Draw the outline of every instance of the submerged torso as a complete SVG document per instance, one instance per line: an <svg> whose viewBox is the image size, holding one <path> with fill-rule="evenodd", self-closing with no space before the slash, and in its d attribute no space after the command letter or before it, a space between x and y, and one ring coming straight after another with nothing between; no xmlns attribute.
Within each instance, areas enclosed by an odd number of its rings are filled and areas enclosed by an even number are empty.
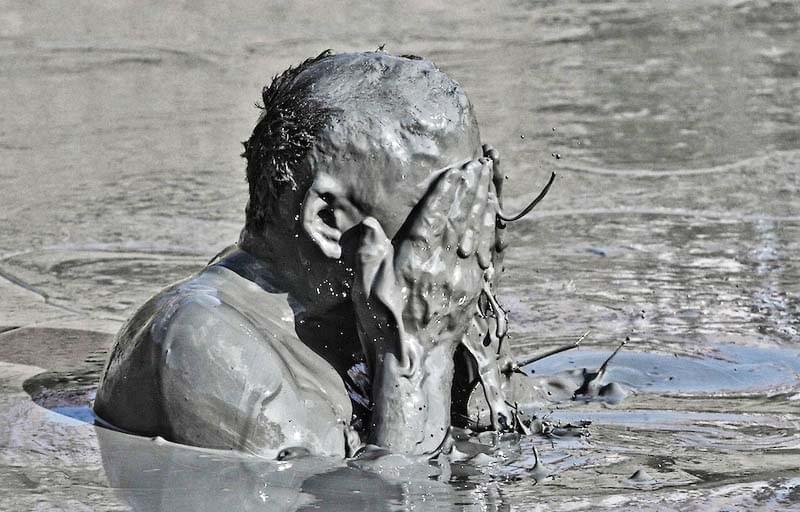
<svg viewBox="0 0 800 512"><path fill-rule="evenodd" d="M195 276L165 289L142 306L119 332L97 394L95 410L100 417L120 429L151 436L158 435L177 442L207 447L240 449L270 456L285 448L303 447L314 453L344 455L344 432L351 415L351 406L341 379L331 365L301 342L295 331L295 314L286 293L270 292L221 265L211 265Z"/></svg>

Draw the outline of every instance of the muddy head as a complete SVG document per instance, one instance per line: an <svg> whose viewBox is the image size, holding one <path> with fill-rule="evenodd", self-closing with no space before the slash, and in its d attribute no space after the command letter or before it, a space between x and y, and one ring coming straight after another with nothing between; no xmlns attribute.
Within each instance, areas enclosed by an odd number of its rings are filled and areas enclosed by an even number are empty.
<svg viewBox="0 0 800 512"><path fill-rule="evenodd" d="M379 221L388 237L392 238L428 189L436 172L481 156L480 135L472 107L462 87L427 60L394 56L378 52L363 54L343 54L325 59L297 78L314 84L313 97L333 108L328 122L307 158L308 167L315 171L307 200L323 199L336 215L339 229L346 230L350 224L361 220L352 216L371 216ZM315 214L316 208L306 206L306 216Z"/></svg>
<svg viewBox="0 0 800 512"><path fill-rule="evenodd" d="M428 189L436 175L445 168L481 156L480 135L472 107L462 87L429 61L416 57L399 57L380 52L333 54L327 52L277 76L263 92L264 110L250 139L245 143L250 189L244 240L261 237L286 245L297 246L304 260L327 266L341 256L340 240L343 234L368 216L377 219L390 239L395 235Z"/></svg>

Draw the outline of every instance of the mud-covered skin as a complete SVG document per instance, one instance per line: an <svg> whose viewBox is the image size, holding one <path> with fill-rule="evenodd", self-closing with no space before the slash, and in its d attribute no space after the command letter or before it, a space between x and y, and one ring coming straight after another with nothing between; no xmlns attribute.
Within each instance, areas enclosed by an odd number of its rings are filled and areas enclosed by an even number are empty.
<svg viewBox="0 0 800 512"><path fill-rule="evenodd" d="M94 409L98 416L112 425L134 433L163 437L179 443L212 448L232 448L274 459L283 450L300 447L317 454L345 456L347 427L351 414L351 405L340 378L331 365L297 339L295 323L303 311L293 311L291 298L279 290L262 288L247 278L246 255L234 253L196 275L165 290L149 301L130 319L116 337L114 348L97 393ZM258 262L253 259L249 262L257 268Z"/></svg>
<svg viewBox="0 0 800 512"><path fill-rule="evenodd" d="M313 178L304 201L306 206L304 222L327 206L336 216L335 230L343 233L367 216L378 219L388 237L393 238L407 219L411 211L428 191L432 181L442 169L483 157L479 130L472 106L463 88L444 74L430 61L397 57L381 52L332 55L298 76L299 82L314 82L313 97L322 103L333 105L335 110L306 159L309 169L313 169ZM311 199L322 196L313 212L308 209Z"/></svg>
<svg viewBox="0 0 800 512"><path fill-rule="evenodd" d="M491 245L494 239L494 216L496 201L489 199L493 161L483 158L443 171L392 243L387 237L378 221L370 217L363 222L357 265L357 276L354 297L361 339L374 372L373 395L374 408L370 425L369 442L405 453L432 453L445 440L450 424L450 394L453 377L453 357L457 346L465 336L483 336L478 332L468 333L479 297L483 290L484 273L491 267ZM491 222L482 222L487 211Z"/></svg>
<svg viewBox="0 0 800 512"><path fill-rule="evenodd" d="M515 400L511 382L514 377L513 366L508 344L504 342L508 326L506 313L497 301L496 295L502 268L503 254L507 246L505 241L506 225L492 213L491 219L484 217L484 224L491 222L494 238L491 248L491 261L484 274L483 291L472 319L470 328L462 339L462 347L470 356L462 356L463 365L461 372L471 377L471 382L466 380L462 374L455 377L461 383L452 397L457 409L454 415L458 425L474 424L477 417L468 405L471 396L475 395L481 398L489 419L487 428L498 430L514 430L516 418L509 404ZM482 148L484 156L492 161L492 188L489 195L494 194L494 201L497 211L501 211L503 204L503 186L505 178L501 170L500 152L486 143ZM469 392L470 388L478 384L483 394Z"/></svg>
<svg viewBox="0 0 800 512"><path fill-rule="evenodd" d="M295 169L295 186L278 195L273 215L260 232L244 228L238 248L193 278L161 292L138 311L120 333L94 403L98 415L121 429L199 446L236 448L268 456L319 453L342 456L358 447L358 438L347 429L351 409L344 386L349 368L366 358L373 379L373 409L361 437L405 454L435 453L450 428L450 391L456 367L476 373L484 385L495 426L507 426L509 418L498 361L503 362L502 334L485 335L504 319L499 307L489 314L498 257L502 249L502 226L494 220L501 207L499 192L503 183L493 165L500 158L491 147L482 147L473 110L462 88L427 61L375 53L325 56L295 78L312 89L314 99L330 106L330 116L300 169ZM351 298L352 288L361 286L369 298L374 284L385 291L381 299L395 319L385 335L386 343L364 343L365 332L385 329L387 322L365 316L361 297ZM376 248L392 249L391 264L397 287L387 287L363 256ZM459 344L469 350L459 352L454 363L454 352ZM461 393L473 391L475 379ZM376 262L389 254L378 252ZM395 338L398 325L404 332Z"/></svg>

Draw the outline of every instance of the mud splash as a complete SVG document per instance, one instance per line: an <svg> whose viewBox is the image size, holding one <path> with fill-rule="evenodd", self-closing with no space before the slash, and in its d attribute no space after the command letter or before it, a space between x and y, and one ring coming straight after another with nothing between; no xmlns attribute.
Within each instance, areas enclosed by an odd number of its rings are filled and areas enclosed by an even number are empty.
<svg viewBox="0 0 800 512"><path fill-rule="evenodd" d="M480 433L454 428L448 455L429 461L375 452L347 461L318 457L301 457L279 462L218 450L205 450L126 434L93 425L90 403L102 363L102 345L111 343L109 337L97 333L53 330L36 332L45 347L48 339L70 339L99 348L99 352L71 368L37 373L20 383L36 404L53 411L30 424L47 439L66 421L84 437L95 438L99 451L88 450L77 458L98 456L110 489L119 500L139 510L217 510L224 505L244 510L269 505L276 510L308 510L321 506L330 510L403 510L412 504L423 510L469 508L499 510L519 500L532 500L554 510L582 504L573 493L594 485L600 493L590 503L605 503L610 507L680 503L698 496L679 489L701 489L709 485L726 490L707 504L751 503L747 489L759 489L767 503L787 504L798 488L798 481L777 477L794 466L794 451L800 443L800 429L780 404L797 400L800 353L794 350L727 345L706 358L623 350L613 359L599 385L613 384L625 390L627 398L621 402L575 394L589 375L593 375L609 354L590 345L543 359L523 367L537 383L537 393L520 407L530 418L531 435ZM650 491L648 499L629 491ZM759 469L765 464L772 468L768 474ZM13 336L0 346L13 346ZM611 494L625 497L609 501Z"/></svg>

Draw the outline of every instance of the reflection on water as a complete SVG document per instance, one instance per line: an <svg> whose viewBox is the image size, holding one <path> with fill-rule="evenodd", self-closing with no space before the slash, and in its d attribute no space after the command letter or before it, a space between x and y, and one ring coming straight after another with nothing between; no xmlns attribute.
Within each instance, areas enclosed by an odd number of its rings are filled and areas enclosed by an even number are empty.
<svg viewBox="0 0 800 512"><path fill-rule="evenodd" d="M333 460L303 460L287 462L274 462L217 451L203 451L163 442L129 436L102 428L97 428L103 464L111 485L119 490L118 494L136 510L210 511L229 510L263 510L268 505L270 510L308 510L327 502L326 510L389 510L388 506L401 500L402 489L374 475L349 469ZM326 493L328 498L325 502L319 501Z"/></svg>
<svg viewBox="0 0 800 512"><path fill-rule="evenodd" d="M385 496L386 508L489 509L656 507L736 508L787 507L799 500L797 359L800 337L800 94L800 3L792 0L606 1L599 0L468 2L457 9L426 0L402 3L350 1L321 13L315 3L179 3L142 9L136 1L117 0L89 8L66 3L6 7L0 15L0 287L0 412L0 482L13 509L58 506L122 509L107 486L146 509L164 509L188 489L214 504L228 485L257 504L256 480L279 481L267 463L224 462L230 476L217 475L179 450L164 448L177 463L164 463L174 485L159 492L115 483L122 464L108 464L109 457L143 461L146 456L122 441L100 460L95 434L24 406L9 384L19 372L39 373L25 387L42 405L85 420L93 382L110 341L107 336L74 333L66 342L47 329L62 321L85 330L87 322L119 322L156 289L195 270L238 235L246 194L240 151L258 112L252 107L265 80L285 67L319 51L378 48L430 56L466 87L476 108L485 140L501 149L510 211L521 205L556 169L559 178L535 215L513 226L501 299L510 312L514 351L527 354L572 341L591 328L584 349L536 368L538 373L591 364L625 338L631 339L609 376L639 386L639 393L614 406L571 402L552 407L554 420L593 419L589 439L536 439L542 457L555 476L534 486L529 478L495 480L484 471L471 484L432 482L416 495L412 486L369 480L370 496L330 494L330 489L362 478L340 468L285 484L297 506L329 508L337 503L380 509L374 496ZM645 484L628 478L641 467L656 481ZM728 392L703 394L721 382L729 382ZM38 329L16 327L45 322Z"/></svg>
<svg viewBox="0 0 800 512"><path fill-rule="evenodd" d="M497 483L485 481L479 485L469 473L453 477L453 472L459 473L459 468L425 463L398 466L389 461L368 471L361 470L331 459L307 458L278 462L218 451L189 448L163 441L138 438L97 427L103 466L111 484L122 499L136 510L205 511L234 510L308 511L313 510L344 511L437 510L506 510Z"/></svg>

